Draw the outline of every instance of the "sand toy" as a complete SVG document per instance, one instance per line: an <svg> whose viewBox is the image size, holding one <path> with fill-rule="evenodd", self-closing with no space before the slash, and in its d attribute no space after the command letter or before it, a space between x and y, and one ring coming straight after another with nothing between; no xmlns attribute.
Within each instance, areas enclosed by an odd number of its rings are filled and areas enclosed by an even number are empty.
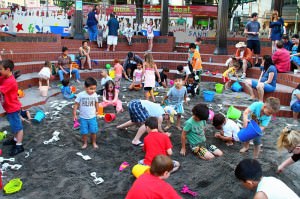
<svg viewBox="0 0 300 199"><path fill-rule="evenodd" d="M122 171L129 166L130 166L128 162L124 162L120 165L119 170L120 171Z"/></svg>
<svg viewBox="0 0 300 199"><path fill-rule="evenodd" d="M145 173L149 173L150 169L150 167L146 165L136 164L132 169L132 174L137 178L138 178Z"/></svg>
<svg viewBox="0 0 300 199"><path fill-rule="evenodd" d="M17 192L21 190L23 182L22 184L22 181L19 179L21 178L16 178L11 180L4 186L4 190L3 188L5 194L12 194Z"/></svg>
<svg viewBox="0 0 300 199"><path fill-rule="evenodd" d="M74 130L78 130L80 127L80 122L79 124L78 120L74 120L73 127Z"/></svg>
<svg viewBox="0 0 300 199"><path fill-rule="evenodd" d="M108 113L104 115L104 119L106 123L107 122L108 123L113 121L114 119L115 121L116 115L112 113Z"/></svg>
<svg viewBox="0 0 300 199"><path fill-rule="evenodd" d="M4 132L0 132L0 141L1 141L6 138L7 132L8 131L2 131Z"/></svg>
<svg viewBox="0 0 300 199"><path fill-rule="evenodd" d="M0 157L0 163L5 162L3 161L7 161L14 162L15 160L15 158L8 158L6 159L2 157Z"/></svg>
<svg viewBox="0 0 300 199"><path fill-rule="evenodd" d="M57 136L59 136L60 132L56 131L54 133L53 131L53 136L50 140L42 142L47 145L48 144L59 141L61 139Z"/></svg>
<svg viewBox="0 0 300 199"><path fill-rule="evenodd" d="M104 182L103 178L95 176L97 175L96 172L92 172L92 173L89 174L94 178L93 182L97 185L103 183Z"/></svg>
<svg viewBox="0 0 300 199"><path fill-rule="evenodd" d="M189 194L195 197L199 194L196 192L191 191L187 185L184 185L181 191L181 193L188 194Z"/></svg>
<svg viewBox="0 0 300 199"><path fill-rule="evenodd" d="M83 155L81 152L77 152L76 155L80 156L85 160L91 160L92 158L91 157L87 155Z"/></svg>
<svg viewBox="0 0 300 199"><path fill-rule="evenodd" d="M2 170L4 170L4 171L8 169L6 168L10 168L12 170L18 170L23 166L19 164L10 165L12 164L5 163L3 164L2 165Z"/></svg>

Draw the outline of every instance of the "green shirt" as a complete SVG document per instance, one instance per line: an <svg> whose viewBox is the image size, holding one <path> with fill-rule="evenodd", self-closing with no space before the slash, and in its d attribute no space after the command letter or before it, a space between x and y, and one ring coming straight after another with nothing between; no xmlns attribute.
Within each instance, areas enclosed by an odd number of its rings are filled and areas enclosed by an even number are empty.
<svg viewBox="0 0 300 199"><path fill-rule="evenodd" d="M197 145L206 141L205 133L204 132L204 128L206 125L206 121L203 120L199 121L195 121L192 116L191 118L187 120L184 124L184 128L183 129L187 134L186 133L187 139L188 141L191 146L192 147Z"/></svg>
<svg viewBox="0 0 300 199"><path fill-rule="evenodd" d="M177 19L177 24L180 25L184 25L186 22L186 20L182 18L178 18L180 19Z"/></svg>

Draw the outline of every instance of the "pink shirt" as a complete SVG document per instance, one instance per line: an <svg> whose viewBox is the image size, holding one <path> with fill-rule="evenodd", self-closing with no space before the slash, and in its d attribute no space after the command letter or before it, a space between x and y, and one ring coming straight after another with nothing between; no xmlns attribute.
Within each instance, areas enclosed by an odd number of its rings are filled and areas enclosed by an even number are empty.
<svg viewBox="0 0 300 199"><path fill-rule="evenodd" d="M123 71L123 66L120 64L118 63L114 65L115 75L121 76Z"/></svg>
<svg viewBox="0 0 300 199"><path fill-rule="evenodd" d="M289 72L290 70L290 53L284 48L280 48L282 49L277 49L275 53L273 54L272 58L273 62L276 67L279 73L280 72Z"/></svg>

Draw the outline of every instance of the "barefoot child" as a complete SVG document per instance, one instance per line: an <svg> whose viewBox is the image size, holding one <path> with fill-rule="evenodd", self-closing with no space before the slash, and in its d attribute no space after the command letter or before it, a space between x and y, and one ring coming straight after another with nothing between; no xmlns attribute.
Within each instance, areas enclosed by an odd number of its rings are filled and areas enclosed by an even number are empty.
<svg viewBox="0 0 300 199"><path fill-rule="evenodd" d="M116 107L117 114L118 113L123 112L122 103L119 99L118 96L119 92L118 89L116 89L114 82L111 80L110 80L106 82L105 87L103 94L103 102L99 104L101 105L99 106L106 107L111 105Z"/></svg>
<svg viewBox="0 0 300 199"><path fill-rule="evenodd" d="M133 81L129 87L129 90L133 90L137 91L141 89L142 87L142 72L143 74L142 67L142 62L137 62L137 69L134 70L133 75Z"/></svg>
<svg viewBox="0 0 300 199"><path fill-rule="evenodd" d="M83 149L87 148L87 134L91 133L91 137L93 148L98 148L98 146L96 142L96 134L98 131L98 125L96 115L97 114L99 105L98 104L98 100L96 92L97 82L94 78L90 77L85 80L84 86L85 84L85 91L80 92L77 96L75 100L75 106L74 104L73 114L74 120L77 120L77 110L79 107L79 112L80 131L82 138L83 143L82 148Z"/></svg>
<svg viewBox="0 0 300 199"><path fill-rule="evenodd" d="M68 79L64 79L63 81L62 79L62 84L63 86L61 87L61 91L63 95L64 98L67 99L72 99L76 97L75 94L73 94L69 85L69 81Z"/></svg>
<svg viewBox="0 0 300 199"><path fill-rule="evenodd" d="M29 111L24 109L25 108L21 108L20 112L20 116L21 120L26 122L30 124L32 119L31 115Z"/></svg>
<svg viewBox="0 0 300 199"><path fill-rule="evenodd" d="M215 157L219 157L223 155L223 152L214 145L209 145L211 144L206 143L205 131L206 121L208 119L209 115L209 110L207 106L203 104L197 104L197 105L193 107L192 112L193 116L185 122L185 125L183 129L181 137L181 141L182 145L180 153L181 155L185 156L186 152L186 137L188 141L191 149L195 155L202 159L207 160L213 159Z"/></svg>
<svg viewBox="0 0 300 199"><path fill-rule="evenodd" d="M143 74L145 79L144 83L144 87L145 95L146 100L149 100L149 96L153 97L152 98L152 101L155 102L155 98L153 93L153 89L155 86L155 72L158 77L158 82L162 82L161 81L157 67L153 60L152 54L146 53L144 57L145 61L143 65Z"/></svg>
<svg viewBox="0 0 300 199"><path fill-rule="evenodd" d="M176 75L174 82L174 86L170 89L166 96L163 98L162 103L163 104L173 107L174 109L177 113L177 121L176 125L177 129L181 131L182 130L181 125L181 114L183 114L184 113L183 102L187 103L186 99L187 95L187 90L185 86L183 86L182 77L181 75ZM171 123L170 120L167 120L167 125L165 129L166 130L167 130L171 127Z"/></svg>
<svg viewBox="0 0 300 199"><path fill-rule="evenodd" d="M288 152L293 154L292 156L287 159L282 163L278 166L278 168L277 172L280 173L288 166L295 163L296 162L300 159L300 131L293 130L288 127L287 127L283 129L278 139L277 144L278 149L280 149L280 150L284 148L288 150Z"/></svg>
<svg viewBox="0 0 300 199"><path fill-rule="evenodd" d="M293 90L292 94L292 98L290 104L292 112L293 110L293 115L294 123L297 124L298 124L298 118L300 110L300 84L298 84L298 86Z"/></svg>
<svg viewBox="0 0 300 199"><path fill-rule="evenodd" d="M47 85L50 89L50 83L49 83L51 75L51 63L49 61L45 61L45 63L43 67L39 73L38 76L39 74L39 87L43 86L42 85L42 81L45 80L47 81Z"/></svg>
<svg viewBox="0 0 300 199"><path fill-rule="evenodd" d="M235 62L234 63L234 64L227 69L222 75L223 82L225 83L225 87L226 91L228 89L230 89L230 84L231 80L230 79L230 75L232 75L238 77L237 72L238 71L240 67L239 63Z"/></svg>
<svg viewBox="0 0 300 199"><path fill-rule="evenodd" d="M213 120L213 126L217 129L221 131L215 134L215 138L221 139L221 140L225 141L227 146L233 145L234 140L235 141L239 141L239 139L237 135L240 130L239 126L235 122L230 119L225 118L225 117L223 114L220 113L216 114L215 113Z"/></svg>
<svg viewBox="0 0 300 199"><path fill-rule="evenodd" d="M119 59L114 59L114 64L115 76L115 80L114 78L116 88L119 89L120 87L122 76L124 73L124 76L127 80L128 78L123 67L120 63Z"/></svg>

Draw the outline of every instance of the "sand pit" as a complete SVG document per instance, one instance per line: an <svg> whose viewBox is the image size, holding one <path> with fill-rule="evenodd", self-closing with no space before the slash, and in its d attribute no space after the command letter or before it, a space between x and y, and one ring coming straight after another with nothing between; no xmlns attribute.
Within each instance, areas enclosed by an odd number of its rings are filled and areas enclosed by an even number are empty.
<svg viewBox="0 0 300 199"><path fill-rule="evenodd" d="M0 197L11 199L19 198L28 199L38 198L43 199L51 198L60 199L90 199L94 198L109 199L125 198L127 192L130 188L135 179L131 173L131 169L144 155L141 147L132 146L131 141L137 131L136 127L131 128L127 131L115 129L117 125L129 119L126 103L124 103L125 112L116 116L116 120L110 123L104 123L103 119L99 119L99 126L101 131L98 135L97 141L99 146L99 150L94 150L90 143L86 150L81 150L81 138L78 130L73 130L72 111L72 104L65 106L59 113L56 118L46 118L41 124L25 125L25 137L24 141L26 152L31 151L26 159L25 152L16 156L16 163L24 166L18 171L6 171L3 180L6 184L9 179L20 177L23 182L23 188L20 192L13 195L5 195L1 192ZM169 131L173 133L172 138L174 156L171 157L181 163L181 168L167 180L179 193L184 184L188 185L193 191L197 191L199 196L195 198L209 199L216 198L220 199L237 198L242 199L253 198L254 193L243 188L234 175L233 171L238 162L244 158L252 156L252 147L250 151L243 155L238 152L241 147L240 143L227 147L225 143L213 137L215 131L212 125L207 125L207 141L216 145L224 152L224 156L210 161L204 161L197 158L188 150L187 155L183 158L179 153L181 145L180 140L181 133L173 126ZM263 140L263 151L259 159L263 166L265 176L271 175L280 178L300 196L300 184L299 163L287 168L280 176L276 174L277 165L288 156L287 152L278 153L275 144L281 129L288 123L292 123L292 119L278 118L270 123ZM242 104L245 94L226 91L223 95L217 94L212 105L217 111L217 104L221 104L224 99L236 104ZM122 91L119 97L123 102L128 102L132 99L143 98L143 92L134 92ZM195 104L203 101L202 97L197 96L191 100L185 108L185 112L182 123L191 116L191 109ZM33 107L32 112L40 108L48 112L53 111L52 105L54 100L63 100L61 95L50 99L47 104L40 107ZM51 139L53 131L60 131L59 141L45 145L43 141ZM94 184L93 179L89 174L96 171L98 177L102 177L104 182L98 185ZM202 89L214 90L214 83L202 83ZM119 167L124 160L131 165L120 172ZM88 155L93 159L86 161L75 153L80 152L84 155ZM2 146L4 157L8 157L10 147ZM182 195L183 198L193 198L188 195ZM128 81L121 86L129 85ZM157 97L157 101L161 101L161 98ZM0 118L2 124L4 119Z"/></svg>

